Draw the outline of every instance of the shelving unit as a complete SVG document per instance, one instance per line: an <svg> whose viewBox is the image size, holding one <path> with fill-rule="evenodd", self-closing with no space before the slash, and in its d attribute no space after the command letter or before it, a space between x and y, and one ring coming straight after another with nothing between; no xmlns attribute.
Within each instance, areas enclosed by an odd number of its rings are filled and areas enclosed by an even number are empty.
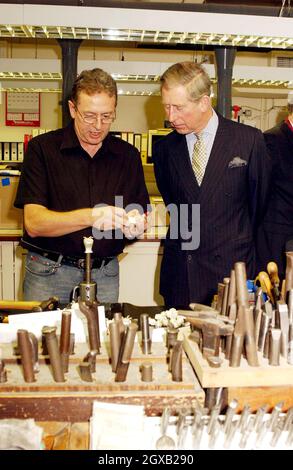
<svg viewBox="0 0 293 470"><path fill-rule="evenodd" d="M24 142L16 141L18 142L12 141L14 142L3 141L5 142L0 142L0 163L2 163L6 164L10 162L21 162L23 161L24 151Z"/></svg>

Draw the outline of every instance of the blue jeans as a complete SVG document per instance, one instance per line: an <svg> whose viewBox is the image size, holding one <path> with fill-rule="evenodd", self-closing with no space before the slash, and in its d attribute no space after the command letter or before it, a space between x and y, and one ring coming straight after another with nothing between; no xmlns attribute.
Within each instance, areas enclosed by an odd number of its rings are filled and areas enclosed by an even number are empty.
<svg viewBox="0 0 293 470"><path fill-rule="evenodd" d="M57 296L61 304L68 304L72 299L72 292L75 286L78 286L80 282L84 280L84 270L70 266L65 265L61 265L38 254L32 252L28 252L26 257L24 287L24 300L45 300L53 296ZM102 265L100 269L92 269L91 274L92 281L97 282L97 299L102 303L113 303L118 302L119 288L119 266L118 259L116 257L106 265Z"/></svg>

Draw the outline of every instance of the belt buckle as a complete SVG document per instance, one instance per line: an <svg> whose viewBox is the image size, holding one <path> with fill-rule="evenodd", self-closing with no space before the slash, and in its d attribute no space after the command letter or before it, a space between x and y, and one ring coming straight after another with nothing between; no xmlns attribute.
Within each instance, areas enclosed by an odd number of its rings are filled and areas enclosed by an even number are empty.
<svg viewBox="0 0 293 470"><path fill-rule="evenodd" d="M76 260L76 266L80 269L84 270L85 268L85 259L83 258ZM94 260L92 259L91 258L90 265L90 269L92 269Z"/></svg>
<svg viewBox="0 0 293 470"><path fill-rule="evenodd" d="M80 269L84 269L85 267L85 261L82 257L81 259L78 259L76 263L78 268Z"/></svg>

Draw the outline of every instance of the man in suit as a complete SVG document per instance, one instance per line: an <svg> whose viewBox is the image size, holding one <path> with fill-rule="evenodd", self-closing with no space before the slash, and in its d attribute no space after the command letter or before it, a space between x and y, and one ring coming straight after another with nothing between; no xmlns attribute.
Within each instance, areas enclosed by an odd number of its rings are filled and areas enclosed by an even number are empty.
<svg viewBox="0 0 293 470"><path fill-rule="evenodd" d="M166 115L174 130L155 144L153 154L154 168L158 187L166 205L170 211L171 222L164 246L164 255L161 268L160 290L167 306L187 306L191 302L210 304L213 296L217 291L217 284L225 277L229 276L235 262L242 261L246 263L248 277L253 278L256 273L256 261L255 238L256 229L262 217L267 197L270 172L270 161L261 131L226 119L219 115L213 110L211 102L211 81L203 67L192 62L185 62L172 65L161 76L161 88L162 100Z"/></svg>
<svg viewBox="0 0 293 470"><path fill-rule="evenodd" d="M289 247L289 241L293 239L293 90L288 93L288 114L287 118L277 125L264 133L265 140L272 159L273 169L273 176L271 186L270 198L267 211L260 232L260 246L259 253L262 264L262 268L265 269L267 262L274 260L278 265L279 271L279 275L283 280L285 276L286 262L285 252L291 249L285 247L287 243Z"/></svg>

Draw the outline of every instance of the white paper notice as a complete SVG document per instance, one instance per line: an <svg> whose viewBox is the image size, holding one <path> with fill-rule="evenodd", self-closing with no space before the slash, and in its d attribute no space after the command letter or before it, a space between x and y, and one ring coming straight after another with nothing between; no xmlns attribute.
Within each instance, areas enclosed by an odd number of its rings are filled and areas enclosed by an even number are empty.
<svg viewBox="0 0 293 470"><path fill-rule="evenodd" d="M93 405L93 413L90 424L90 446L91 450L97 450L101 449L106 450L116 450L120 449L127 450L144 449L146 438L144 430L145 417L144 414L144 407L139 405L122 405L114 403L107 403L95 401Z"/></svg>

